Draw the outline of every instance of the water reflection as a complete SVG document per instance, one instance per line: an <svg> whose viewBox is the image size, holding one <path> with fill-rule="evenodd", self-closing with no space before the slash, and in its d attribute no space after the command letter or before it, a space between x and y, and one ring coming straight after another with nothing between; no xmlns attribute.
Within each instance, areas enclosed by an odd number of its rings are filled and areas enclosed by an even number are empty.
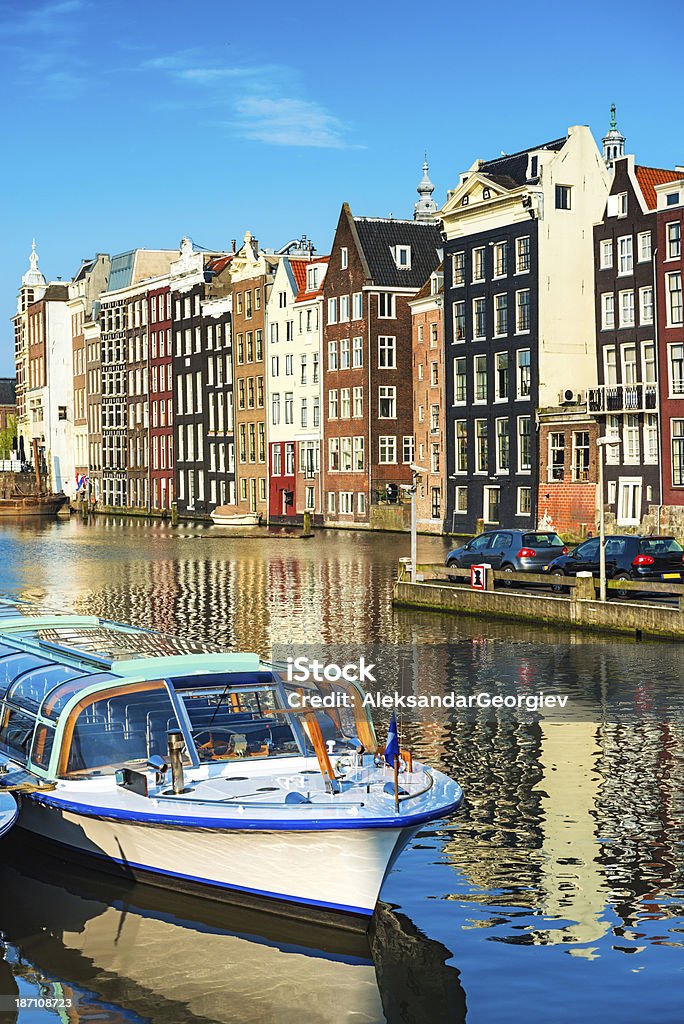
<svg viewBox="0 0 684 1024"><path fill-rule="evenodd" d="M14 840L7 848L0 875L4 914L13 922L7 935L7 961L0 961L24 994L58 994L74 1000L77 1009L68 1015L71 1022L95 1020L111 1023L120 1020L178 1022L281 1022L323 1024L340 1021L422 1020L425 1005L432 1006L438 1020L465 1021L465 1000L457 969L445 964L451 953L437 942L425 938L407 918L386 905L380 908L372 935L366 936L299 924L182 895L172 897L145 885L127 884L44 857Z"/></svg>
<svg viewBox="0 0 684 1024"><path fill-rule="evenodd" d="M466 996L472 1020L541 1024L618 1019L624 1024L678 1020L684 922L684 665L681 645L597 639L541 625L485 621L391 608L390 595L397 558L407 553L408 538L319 532L314 540L214 538L202 528L101 519L88 526L75 521L36 527L0 526L1 588L64 606L268 654L273 645L294 642L394 643L405 646L410 672L398 655L391 667L412 693L473 692L502 687L567 694L571 704L562 718L489 713L399 716L405 745L461 781L468 801L458 819L423 829L401 858L383 888L383 899L396 909L380 919L370 947L347 963L309 940L265 939L255 924L222 926L160 894L153 907L138 889L105 895L70 887L66 897L95 909L81 927L60 929L58 916L43 934L39 916L45 906L41 876L20 883L21 866L14 865L10 904L0 899L0 926L11 938L9 957L17 949L49 976L54 949L66 949L77 968L54 973L143 1018L153 991L168 1014L189 1012L159 952L157 988L135 963L144 940L114 941L136 920L136 936L148 928L166 935L169 949L181 949L184 935L208 928L225 963L256 957L253 984L247 991L216 967L223 987L207 1010L198 991L188 993L198 1019L245 1019L243 1010L269 1018L267 975L287 964L300 971L299 1020L312 1020L317 985L327 986L333 1004L363 1020L425 1020L425 1006L438 1008L429 1019L463 1020ZM420 538L420 558L438 561L448 545L438 538ZM0 960L0 992L7 991L7 969ZM380 713L377 728L382 736L388 713Z"/></svg>

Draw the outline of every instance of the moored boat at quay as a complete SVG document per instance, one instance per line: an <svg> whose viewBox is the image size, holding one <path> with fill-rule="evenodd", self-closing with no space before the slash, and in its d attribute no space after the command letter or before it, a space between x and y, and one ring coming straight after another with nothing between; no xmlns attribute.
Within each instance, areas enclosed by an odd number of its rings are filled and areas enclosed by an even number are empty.
<svg viewBox="0 0 684 1024"><path fill-rule="evenodd" d="M100 864L169 888L189 890L243 904L256 904L286 915L336 921L351 927L365 927L373 913L384 878L405 845L421 825L456 811L464 798L458 784L443 774L406 759L389 767L380 752L361 689L353 683L300 683L294 684L254 654L225 653L157 633L96 618L55 613L25 602L0 602L0 757L6 769L0 776L0 792L13 790L18 806L17 826L41 840L59 844L70 856L86 855ZM336 691L347 695L334 709L316 710L306 698Z"/></svg>

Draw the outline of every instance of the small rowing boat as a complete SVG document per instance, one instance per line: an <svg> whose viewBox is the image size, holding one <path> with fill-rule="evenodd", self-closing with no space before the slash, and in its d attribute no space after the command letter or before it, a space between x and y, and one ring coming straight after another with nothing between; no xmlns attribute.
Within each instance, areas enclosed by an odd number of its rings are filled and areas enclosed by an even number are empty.
<svg viewBox="0 0 684 1024"><path fill-rule="evenodd" d="M211 514L211 518L214 524L222 526L238 527L253 526L259 526L261 522L261 517L259 513L236 513L233 506L218 506Z"/></svg>
<svg viewBox="0 0 684 1024"><path fill-rule="evenodd" d="M200 892L244 904L265 904L280 914L322 919L341 914L357 925L372 916L383 881L401 851L420 826L455 812L464 797L456 781L404 755L388 764L380 752L362 690L353 682L294 683L255 654L224 653L154 632L89 616L60 614L25 603L0 600L0 762L0 793L11 787L18 805L17 826L38 838L162 886ZM333 708L322 710L321 697L340 696Z"/></svg>

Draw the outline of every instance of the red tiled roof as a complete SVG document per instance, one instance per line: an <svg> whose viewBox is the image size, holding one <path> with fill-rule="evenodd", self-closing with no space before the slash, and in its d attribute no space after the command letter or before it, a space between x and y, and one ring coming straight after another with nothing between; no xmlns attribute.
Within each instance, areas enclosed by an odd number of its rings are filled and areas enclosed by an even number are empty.
<svg viewBox="0 0 684 1024"><path fill-rule="evenodd" d="M330 256L317 257L310 261L292 261L290 266L293 266L298 287L298 291L295 302L304 302L320 295L323 289L323 285L314 291L306 292L306 268L309 263L329 263Z"/></svg>
<svg viewBox="0 0 684 1024"><path fill-rule="evenodd" d="M684 179L684 174L680 171L640 166L636 166L635 171L638 182L647 205L650 210L655 209L657 204L657 198L654 186L672 181Z"/></svg>
<svg viewBox="0 0 684 1024"><path fill-rule="evenodd" d="M229 254L226 254L210 259L207 265L207 270L213 271L215 274L219 274L228 264L233 259L233 253Z"/></svg>

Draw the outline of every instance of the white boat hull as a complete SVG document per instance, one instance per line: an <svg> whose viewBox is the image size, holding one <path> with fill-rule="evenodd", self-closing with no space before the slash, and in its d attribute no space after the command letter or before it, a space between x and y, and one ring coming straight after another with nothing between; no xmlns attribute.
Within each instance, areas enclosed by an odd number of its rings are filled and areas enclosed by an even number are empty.
<svg viewBox="0 0 684 1024"><path fill-rule="evenodd" d="M0 838L10 831L15 824L18 814L18 806L13 796L8 793L0 793Z"/></svg>
<svg viewBox="0 0 684 1024"><path fill-rule="evenodd" d="M211 518L214 524L224 526L237 526L241 527L250 526L256 526L260 525L261 518L258 513L233 513L224 507L217 507L211 514Z"/></svg>
<svg viewBox="0 0 684 1024"><path fill-rule="evenodd" d="M312 911L370 916L374 910L384 878L398 855L415 832L416 827L335 829L310 831L182 828L112 820L87 816L22 796L19 826L38 836L70 848L79 853L102 858L165 887L187 889L242 902L276 900L284 910L310 917Z"/></svg>

